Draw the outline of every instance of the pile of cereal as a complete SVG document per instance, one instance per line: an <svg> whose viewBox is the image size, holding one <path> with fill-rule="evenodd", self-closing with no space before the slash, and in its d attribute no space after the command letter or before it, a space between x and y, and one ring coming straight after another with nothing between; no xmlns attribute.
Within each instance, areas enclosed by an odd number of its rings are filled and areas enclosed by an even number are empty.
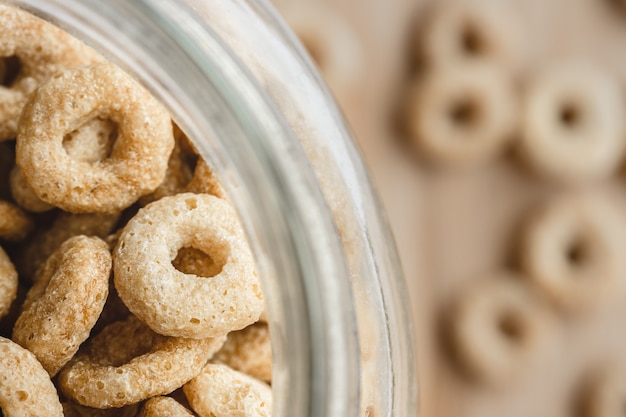
<svg viewBox="0 0 626 417"><path fill-rule="evenodd" d="M73 416L95 415L168 416L271 416L271 354L268 326L262 318L264 303L253 259L235 212L212 173L162 105L129 76L65 32L21 10L0 5L0 57L0 256L0 406L4 415Z"/></svg>

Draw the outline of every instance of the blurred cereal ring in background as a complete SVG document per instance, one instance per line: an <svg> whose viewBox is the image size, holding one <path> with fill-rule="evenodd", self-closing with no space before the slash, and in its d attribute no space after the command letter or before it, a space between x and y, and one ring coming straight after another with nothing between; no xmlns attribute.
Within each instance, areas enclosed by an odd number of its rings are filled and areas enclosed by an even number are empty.
<svg viewBox="0 0 626 417"><path fill-rule="evenodd" d="M572 183L605 179L616 172L623 160L626 141L626 125L625 120L626 108L621 87L617 79L603 69L589 63L569 62L548 68L530 80L523 104L523 119L521 123L520 154L532 170L542 177L562 183Z"/></svg>
<svg viewBox="0 0 626 417"><path fill-rule="evenodd" d="M467 289L457 300L453 306L445 329L455 358L463 370L476 380L492 385L510 382L544 346L544 340L547 334L550 316L541 301L519 277L510 272L501 272L492 275L489 280L484 280Z"/></svg>
<svg viewBox="0 0 626 417"><path fill-rule="evenodd" d="M4 250L0 246L0 317L4 316L8 313L11 306L17 295L18 285L18 274L10 259Z"/></svg>
<svg viewBox="0 0 626 417"><path fill-rule="evenodd" d="M245 374L236 371L224 365L208 363L203 369L199 375L184 385L183 390L192 408L201 417L224 416L228 415L254 417L270 417L272 413L272 391L270 386Z"/></svg>
<svg viewBox="0 0 626 417"><path fill-rule="evenodd" d="M0 377L0 407L4 415L8 417L17 416L31 416L64 417L63 410L56 389L47 373L31 352L23 348L16 343L0 336Z"/></svg>
<svg viewBox="0 0 626 417"><path fill-rule="evenodd" d="M476 60L483 60L509 71L519 68L523 64L526 54L526 48L520 24L517 20L518 14L503 2L498 0L447 0L432 2L431 8L427 13L423 27L416 34L417 38L415 44L419 56L427 68L435 70L443 66L459 67Z"/></svg>
<svg viewBox="0 0 626 417"><path fill-rule="evenodd" d="M172 122L164 107L135 81L115 65L108 62L75 68L58 73L38 88L24 108L20 121L16 145L16 160L28 182L39 198L66 211L81 213L111 213L128 207L140 197L151 192L161 184L166 173L168 161L174 145ZM69 134L85 127L86 123L94 123L94 119L103 119L117 126L115 142L106 158L96 161L75 159L69 155L64 144Z"/></svg>
<svg viewBox="0 0 626 417"><path fill-rule="evenodd" d="M107 244L99 238L81 235L73 237L64 242L57 249L38 270L34 279L34 284L30 289L23 304L21 313L14 326L12 337L14 341L32 352L50 375L54 376L74 355L80 346L88 337L93 327L100 316L108 295L109 281L112 265L111 255Z"/></svg>
<svg viewBox="0 0 626 417"><path fill-rule="evenodd" d="M20 208L9 202L5 201L0 201L0 239L3 239L11 241L19 241L25 238L34 228L34 222Z"/></svg>
<svg viewBox="0 0 626 417"><path fill-rule="evenodd" d="M606 297L622 293L621 283L625 270L624 266L626 259L623 254L626 241L625 226L616 208L610 205L611 201L601 199L599 195L575 195L559 196L549 201L533 213L525 229L521 247L521 264L526 273L525 276L555 304L566 311L577 310L602 302Z"/></svg>
<svg viewBox="0 0 626 417"><path fill-rule="evenodd" d="M582 401L581 417L613 417L622 415L624 411L624 403L626 399L626 368L623 363L618 361L615 363L611 363L606 366L602 367L586 378L584 386L585 390L581 393Z"/></svg>
<svg viewBox="0 0 626 417"><path fill-rule="evenodd" d="M180 387L198 374L204 365L222 345L225 338L203 339L190 339L162 336L153 332L133 315L124 320L110 324L87 342L85 347L60 371L58 381L63 394L82 405L97 408L115 408L136 403L154 396L167 394Z"/></svg>
<svg viewBox="0 0 626 417"><path fill-rule="evenodd" d="M0 25L3 29L0 33L0 59L2 63L0 85L0 141L15 138L18 122L22 109L32 92L42 83L57 72L70 67L97 62L103 60L97 53L64 31L18 8L0 5Z"/></svg>
<svg viewBox="0 0 626 417"><path fill-rule="evenodd" d="M205 194L182 193L157 200L141 209L126 225L114 252L114 282L120 297L131 311L157 333L172 336L199 338L222 336L232 331L241 329L257 321L264 308L263 299L252 255L234 209L227 201ZM175 268L172 262L182 248L193 248L203 252L210 257L216 266L211 269L219 273L209 278L185 273Z"/></svg>
<svg viewBox="0 0 626 417"><path fill-rule="evenodd" d="M512 80L502 69L485 63L473 63L467 65L442 68L428 73L413 84L408 97L405 123L407 130L418 151L438 165L449 166L464 166L482 163L502 153L512 140L517 126L517 98Z"/></svg>

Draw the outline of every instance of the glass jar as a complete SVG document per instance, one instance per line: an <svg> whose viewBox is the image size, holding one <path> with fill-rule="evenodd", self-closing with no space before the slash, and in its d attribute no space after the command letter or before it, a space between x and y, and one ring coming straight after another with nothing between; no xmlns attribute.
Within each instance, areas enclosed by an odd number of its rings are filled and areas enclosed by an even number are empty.
<svg viewBox="0 0 626 417"><path fill-rule="evenodd" d="M361 161L340 114L302 48L267 3L257 0L107 0L25 0L8 2L24 8L72 33L133 75L170 109L172 116L214 168L240 215L259 266L272 331L274 416L410 416L416 414L416 375L408 305L395 248Z"/></svg>

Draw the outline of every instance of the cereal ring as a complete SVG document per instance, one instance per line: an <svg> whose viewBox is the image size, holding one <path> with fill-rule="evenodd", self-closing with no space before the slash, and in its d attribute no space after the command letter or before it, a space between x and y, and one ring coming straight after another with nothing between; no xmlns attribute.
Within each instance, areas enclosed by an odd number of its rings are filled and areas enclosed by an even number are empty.
<svg viewBox="0 0 626 417"><path fill-rule="evenodd" d="M0 408L5 416L32 416L63 417L63 410L56 390L48 375L32 353L8 339L0 337Z"/></svg>
<svg viewBox="0 0 626 417"><path fill-rule="evenodd" d="M137 417L193 417L194 415L176 400L170 397L155 397L148 400L145 404L141 412Z"/></svg>
<svg viewBox="0 0 626 417"><path fill-rule="evenodd" d="M437 71L442 67L460 67L477 60L484 60L507 70L521 66L526 56L525 44L517 15L501 1L475 1L469 2L462 0L458 1L435 1L423 28L418 33L418 52L427 65Z"/></svg>
<svg viewBox="0 0 626 417"><path fill-rule="evenodd" d="M507 76L505 72L487 64L476 63L461 67L450 67L433 72L413 85L408 98L407 129L418 149L435 162L444 165L469 165L479 163L491 158L502 152L512 138L516 128L516 101L512 82Z"/></svg>
<svg viewBox="0 0 626 417"><path fill-rule="evenodd" d="M21 207L28 211L35 213L42 213L53 209L55 207L41 200L36 194L24 176L19 166L15 165L10 173L10 184L11 194L16 203Z"/></svg>
<svg viewBox="0 0 626 417"><path fill-rule="evenodd" d="M105 409L97 409L80 405L72 402L67 401L62 403L65 417L134 417L138 416L139 406L135 404L119 408Z"/></svg>
<svg viewBox="0 0 626 417"><path fill-rule="evenodd" d="M449 324L449 336L458 364L475 379L491 384L501 383L511 378L527 364L531 356L540 349L542 340L546 335L547 314L543 306L530 290L516 277L507 272L502 272L493 279L481 282L469 289L454 305Z"/></svg>
<svg viewBox="0 0 626 417"><path fill-rule="evenodd" d="M519 144L520 154L533 171L542 177L562 182L575 182L604 179L615 173L621 163L626 145L624 115L626 110L619 83L616 78L607 73L602 69L583 64L571 63L550 68L532 81L525 95L521 136Z"/></svg>
<svg viewBox="0 0 626 417"><path fill-rule="evenodd" d="M70 69L56 75L39 87L25 106L19 126L16 144L16 161L32 188L40 199L70 212L112 213L128 207L140 197L156 189L164 178L169 157L174 145L171 120L166 110L135 81L110 62L95 65ZM70 157L64 147L64 138L93 118L107 120L117 125L117 136L109 157L94 163L77 160Z"/></svg>
<svg viewBox="0 0 626 417"><path fill-rule="evenodd" d="M199 159L195 168L193 177L187 187L187 191L198 194L208 194L213 195L219 198L226 199L226 194L224 190L211 169L204 160Z"/></svg>
<svg viewBox="0 0 626 417"><path fill-rule="evenodd" d="M32 279L35 272L63 242L74 236L80 235L93 236L103 238L107 236L113 229L116 225L120 217L120 214L76 214L61 212L54 220L50 228L38 232L26 244L22 250L21 255L16 260L20 276L27 279Z"/></svg>
<svg viewBox="0 0 626 417"><path fill-rule="evenodd" d="M33 229L34 225L31 219L20 209L16 206L6 201L0 201L0 238L13 241L18 241L24 239L29 232Z"/></svg>
<svg viewBox="0 0 626 417"><path fill-rule="evenodd" d="M622 249L626 241L624 235L624 225L618 212L609 203L591 195L567 195L554 199L542 207L531 217L524 234L521 250L521 264L528 278L558 306L566 310L574 310L599 302L605 297L618 292L624 268Z"/></svg>
<svg viewBox="0 0 626 417"><path fill-rule="evenodd" d="M180 387L199 373L206 362L223 345L225 338L205 339L191 339L167 337L155 333L132 315L123 321L114 323L106 327L97 335L88 341L83 349L60 371L58 379L61 390L64 394L80 404L96 408L104 408L119 407L132 404L154 396L167 394Z"/></svg>
<svg viewBox="0 0 626 417"><path fill-rule="evenodd" d="M4 250L0 247L0 317L4 317L9 311L13 302L17 296L18 282L18 275L10 259Z"/></svg>
<svg viewBox="0 0 626 417"><path fill-rule="evenodd" d="M216 354L212 360L215 363L222 363L236 370L249 375L257 379L270 383L272 378L272 354L269 329L268 325L264 323L256 323L240 331L228 333L226 342L220 351Z"/></svg>
<svg viewBox="0 0 626 417"><path fill-rule="evenodd" d="M120 296L131 312L141 319L157 333L172 336L200 338L220 336L232 331L241 329L257 321L263 310L263 299L250 250L234 210L226 201L207 194L182 193L175 196L165 197L143 208L126 225L114 253L114 282ZM211 278L185 274L171 264L180 249L190 247L203 251L219 266L220 272Z"/></svg>
<svg viewBox="0 0 626 417"><path fill-rule="evenodd" d="M272 410L272 391L268 385L249 376L234 370L224 365L214 364L207 364L200 374L184 385L183 390L193 410L202 417L227 416L270 417Z"/></svg>
<svg viewBox="0 0 626 417"><path fill-rule="evenodd" d="M76 236L63 243L48 259L36 273L35 283L28 293L22 307L22 312L16 322L13 331L13 340L33 353L51 376L55 375L63 365L69 361L78 349L80 344L87 339L103 308L108 294L108 286L112 260L108 247L101 239L94 237Z"/></svg>
<svg viewBox="0 0 626 417"><path fill-rule="evenodd" d="M0 5L0 26L4 28L0 36L0 54L5 66L5 73L0 86L0 141L16 137L19 118L24 105L35 89L52 75L65 68L97 62L102 59L97 53L64 31L32 15L17 8Z"/></svg>

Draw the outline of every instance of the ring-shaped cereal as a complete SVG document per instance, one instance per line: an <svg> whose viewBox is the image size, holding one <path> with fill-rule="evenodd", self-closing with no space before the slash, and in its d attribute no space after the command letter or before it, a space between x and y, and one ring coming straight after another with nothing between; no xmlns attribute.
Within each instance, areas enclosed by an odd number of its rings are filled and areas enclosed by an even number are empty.
<svg viewBox="0 0 626 417"><path fill-rule="evenodd" d="M0 55L5 65L4 84L0 86L0 141L15 137L19 118L23 107L34 90L42 83L55 73L66 68L98 62L103 59L92 50L72 36L51 24L40 19L18 8L0 5L0 25L3 29L0 34ZM8 82L9 77L13 79Z"/></svg>
<svg viewBox="0 0 626 417"><path fill-rule="evenodd" d="M232 331L241 329L257 321L264 308L262 295L252 256L234 209L228 202L207 194L182 193L155 201L139 211L126 225L114 253L114 281L119 295L130 310L157 333L172 336L199 338L222 336ZM216 264L221 266L219 273L212 277L200 277L178 271L172 263L181 248L190 247L201 250L211 257Z"/></svg>
<svg viewBox="0 0 626 417"><path fill-rule="evenodd" d="M172 124L168 114L161 104L128 75L111 63L103 63L90 66L74 68L58 73L38 88L24 108L19 126L16 144L16 161L37 196L44 201L71 212L109 213L118 211L129 206L142 196L156 189L164 178L170 154L174 145ZM118 124L118 134L109 157L97 162L88 162L74 159L68 154L63 143L67 135L77 130L94 118L106 119Z"/></svg>
<svg viewBox="0 0 626 417"><path fill-rule="evenodd" d="M229 367L263 381L271 383L272 377L272 354L269 327L266 323L258 322L239 331L229 333L226 342L220 351L216 353L211 362L225 364Z"/></svg>
<svg viewBox="0 0 626 417"><path fill-rule="evenodd" d="M40 213L52 210L55 207L41 200L35 193L23 174L19 166L15 165L11 170L9 179L11 192L12 197L18 205L29 212Z"/></svg>
<svg viewBox="0 0 626 417"><path fill-rule="evenodd" d="M62 402L65 417L138 417L139 404L135 404L119 408L103 409L98 409L84 406L68 401Z"/></svg>
<svg viewBox="0 0 626 417"><path fill-rule="evenodd" d="M18 241L24 239L34 227L33 221L18 207L6 201L0 201L0 239L4 239L12 241Z"/></svg>
<svg viewBox="0 0 626 417"><path fill-rule="evenodd" d="M18 275L16 270L10 259L4 250L0 247L0 317L4 317L8 313L11 306L17 295L18 285Z"/></svg>
<svg viewBox="0 0 626 417"><path fill-rule="evenodd" d="M268 385L247 375L234 370L225 365L208 363L202 370L200 374L184 385L183 390L193 410L201 417L223 416L232 415L254 417L270 417L272 413L272 390Z"/></svg>
<svg viewBox="0 0 626 417"><path fill-rule="evenodd" d="M570 311L587 307L623 290L620 283L625 267L622 251L626 240L623 222L618 211L599 195L563 195L555 198L537 210L530 218L524 231L521 250L521 263L528 279L547 295L550 300L559 307Z"/></svg>
<svg viewBox="0 0 626 417"><path fill-rule="evenodd" d="M137 417L193 417L194 415L176 400L170 397L155 397L147 400L140 413Z"/></svg>
<svg viewBox="0 0 626 417"><path fill-rule="evenodd" d="M89 340L86 345L59 373L58 381L62 392L67 396L80 404L96 408L123 407L155 396L167 394L180 387L199 373L204 365L223 344L225 338L203 339L190 339L162 336L153 332L133 315L124 320L113 323L104 328L99 334Z"/></svg>
<svg viewBox="0 0 626 417"><path fill-rule="evenodd" d="M36 273L35 282L28 293L22 307L22 311L14 326L12 337L14 341L32 352L51 376L55 375L63 365L69 361L89 335L101 312L107 299L112 260L107 244L97 237L76 236L65 241L48 259Z"/></svg>
<svg viewBox="0 0 626 417"><path fill-rule="evenodd" d="M517 103L512 81L500 68L484 63L474 63L465 66L443 68L428 74L422 79L418 79L409 92L407 107L407 129L418 151L435 163L446 166L478 164L492 158L503 151L513 137L517 125L516 114Z"/></svg>
<svg viewBox="0 0 626 417"><path fill-rule="evenodd" d="M63 410L56 389L47 373L32 353L7 338L0 337L0 380L0 408L5 416L33 416L64 417Z"/></svg>
<svg viewBox="0 0 626 417"><path fill-rule="evenodd" d="M468 2L463 0L434 1L425 21L417 33L417 48L427 66L435 71L442 67L463 66L476 60L487 61L508 71L523 66L527 54L518 16L502 2L497 0L483 0Z"/></svg>
<svg viewBox="0 0 626 417"><path fill-rule="evenodd" d="M543 346L543 340L547 333L548 315L542 303L519 278L508 272L503 272L490 279L476 284L460 297L453 306L449 324L449 337L458 363L470 376L484 383L495 385L506 382L515 376Z"/></svg>
<svg viewBox="0 0 626 417"><path fill-rule="evenodd" d="M626 145L626 125L624 117L626 108L618 80L603 69L587 64L572 62L567 65L560 65L549 68L532 80L525 94L522 113L521 134L519 144L520 154L531 169L541 176L555 181L567 183L604 179L616 172L622 162Z"/></svg>

